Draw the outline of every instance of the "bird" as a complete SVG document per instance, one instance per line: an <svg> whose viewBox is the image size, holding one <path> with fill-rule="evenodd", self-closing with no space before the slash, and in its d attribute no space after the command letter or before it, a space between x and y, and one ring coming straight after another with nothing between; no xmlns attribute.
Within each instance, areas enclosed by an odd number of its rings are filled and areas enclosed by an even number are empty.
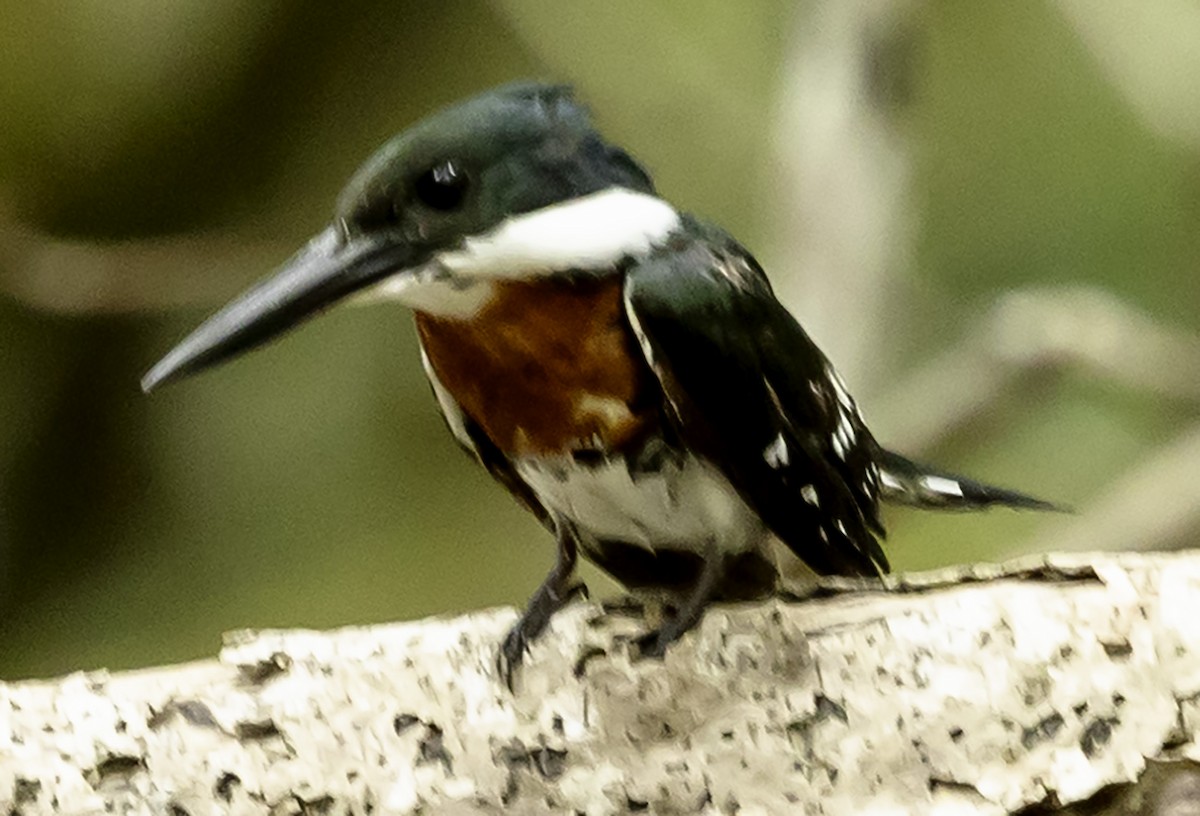
<svg viewBox="0 0 1200 816"><path fill-rule="evenodd" d="M433 113L385 143L354 175L336 201L332 221L279 269L211 316L155 364L141 381L145 392L221 363L287 332L336 304L367 298L397 302L413 311L423 367L438 407L454 439L554 535L554 564L497 650L496 668L509 687L528 650L557 612L584 590L575 573L582 555L634 593L665 599L662 619L635 639L639 657L658 657L699 622L712 603L765 598L777 589L782 576L770 542L777 539L818 576L880 576L889 570L879 506L886 501L936 509L1018 508L1053 511L1049 502L917 463L877 443L834 366L780 301L754 255L721 229L676 208L658 194L648 170L625 150L605 139L570 86L528 80L500 86Z"/></svg>

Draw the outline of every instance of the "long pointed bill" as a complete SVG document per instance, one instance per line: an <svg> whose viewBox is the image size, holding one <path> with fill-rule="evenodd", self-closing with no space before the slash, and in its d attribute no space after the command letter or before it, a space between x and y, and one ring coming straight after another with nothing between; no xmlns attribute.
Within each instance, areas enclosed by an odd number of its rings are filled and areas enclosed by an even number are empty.
<svg viewBox="0 0 1200 816"><path fill-rule="evenodd" d="M148 392L160 385L208 368L267 342L337 302L392 273L410 266L414 250L406 242L373 237L344 238L336 227L330 227L319 234L277 272L242 295L208 319L173 349L149 371L141 381L142 390Z"/></svg>

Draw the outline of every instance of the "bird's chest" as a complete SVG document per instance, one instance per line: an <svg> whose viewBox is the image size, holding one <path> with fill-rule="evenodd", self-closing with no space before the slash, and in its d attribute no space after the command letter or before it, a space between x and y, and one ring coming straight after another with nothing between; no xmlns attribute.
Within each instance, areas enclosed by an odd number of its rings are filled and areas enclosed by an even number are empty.
<svg viewBox="0 0 1200 816"><path fill-rule="evenodd" d="M657 423L657 411L652 402L653 379L638 349L623 312L621 276L603 278L494 283L491 299L469 319L446 318L418 312L415 321L428 362L439 383L503 453L512 458L564 455L579 450L619 451L641 439Z"/></svg>

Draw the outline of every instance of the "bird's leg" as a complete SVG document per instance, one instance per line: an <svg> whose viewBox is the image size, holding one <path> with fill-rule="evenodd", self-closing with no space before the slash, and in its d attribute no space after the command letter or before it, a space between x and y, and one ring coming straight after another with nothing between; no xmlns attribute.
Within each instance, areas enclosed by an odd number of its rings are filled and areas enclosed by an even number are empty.
<svg viewBox="0 0 1200 816"><path fill-rule="evenodd" d="M702 618L726 572L727 558L717 550L716 543L710 541L705 553L702 570L693 588L678 609L657 628L640 637L635 641L639 651L639 658L661 658L668 647L695 626Z"/></svg>
<svg viewBox="0 0 1200 816"><path fill-rule="evenodd" d="M568 522L556 520L557 557L555 565L529 601L525 610L517 622L507 634L499 651L497 662L498 671L508 688L512 691L515 674L531 644L545 629L554 614L578 595L586 595L587 589L584 584L572 582L577 559L577 540L575 531Z"/></svg>

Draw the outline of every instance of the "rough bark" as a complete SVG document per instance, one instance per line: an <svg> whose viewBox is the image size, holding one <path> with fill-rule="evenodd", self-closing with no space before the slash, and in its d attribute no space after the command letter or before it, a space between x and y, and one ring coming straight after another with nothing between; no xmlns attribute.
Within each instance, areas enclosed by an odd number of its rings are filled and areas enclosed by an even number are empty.
<svg viewBox="0 0 1200 816"><path fill-rule="evenodd" d="M217 660L118 674L99 672L0 686L0 811L7 813L446 813L808 813L813 814L1196 813L1200 772L1200 552L1168 555L1076 555L902 577L879 583L833 581L762 604L717 608L661 662L630 662L625 639L644 625L637 617L580 603L564 612L530 657L514 696L494 680L494 649L515 615L506 608L450 618L327 632L256 632L231 635Z"/></svg>

